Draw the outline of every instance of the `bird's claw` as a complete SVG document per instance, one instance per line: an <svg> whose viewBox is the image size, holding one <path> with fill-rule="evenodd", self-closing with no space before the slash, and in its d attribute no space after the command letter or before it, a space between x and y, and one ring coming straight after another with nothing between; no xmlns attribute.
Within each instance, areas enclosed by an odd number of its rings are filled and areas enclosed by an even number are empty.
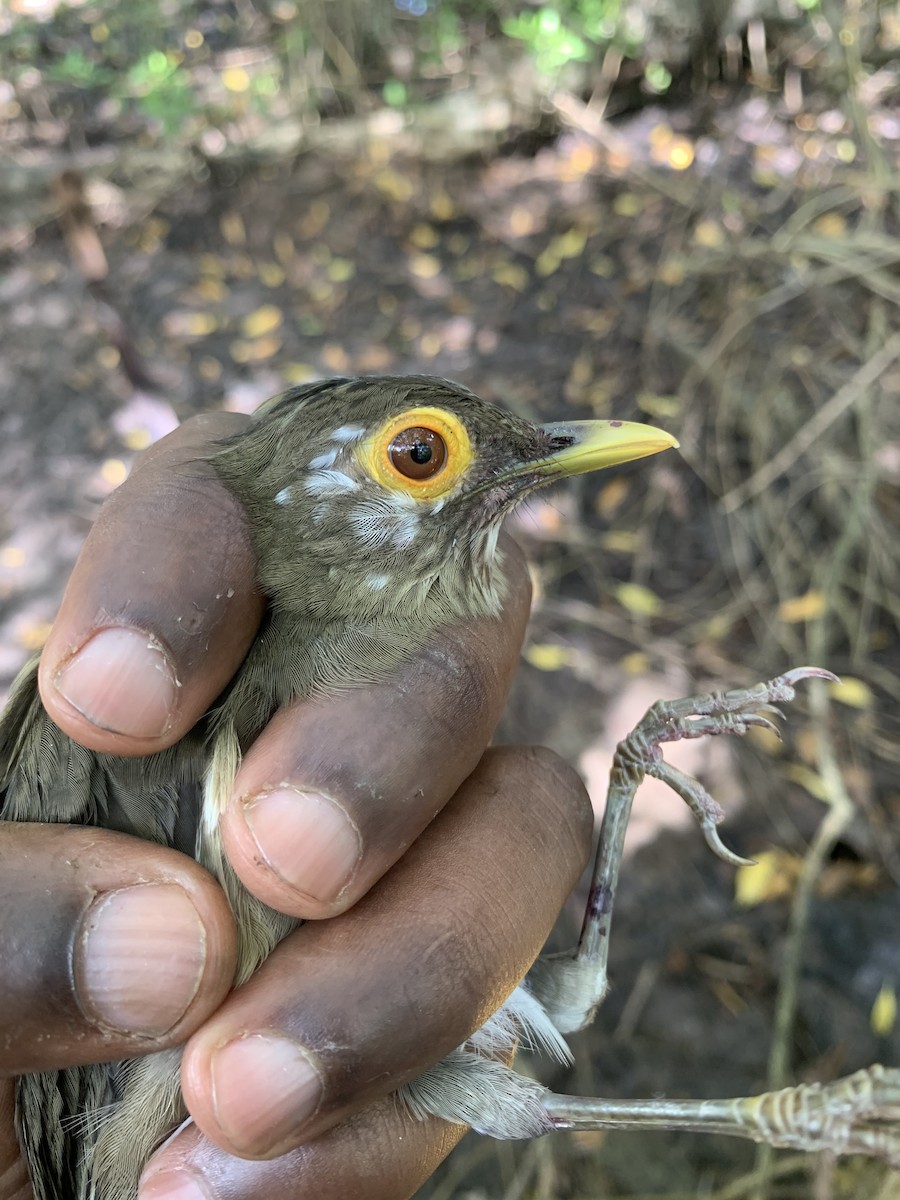
<svg viewBox="0 0 900 1200"><path fill-rule="evenodd" d="M781 731L766 713L784 720L784 713L775 702L788 703L794 699L796 684L814 677L838 682L838 677L826 669L808 666L793 669L780 676L751 688L712 693L676 701L663 701L653 706L630 735L618 746L617 755L625 772L633 779L649 774L668 784L686 803L698 821L707 844L718 857L733 865L752 865L754 861L735 854L724 845L715 828L725 816L699 782L663 762L660 750L663 743L727 733L743 736L751 728L766 729L782 741Z"/></svg>

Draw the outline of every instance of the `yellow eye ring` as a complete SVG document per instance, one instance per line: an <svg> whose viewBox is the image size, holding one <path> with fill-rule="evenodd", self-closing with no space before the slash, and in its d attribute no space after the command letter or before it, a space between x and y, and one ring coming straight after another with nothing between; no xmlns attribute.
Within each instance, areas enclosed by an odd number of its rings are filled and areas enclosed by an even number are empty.
<svg viewBox="0 0 900 1200"><path fill-rule="evenodd" d="M410 409L388 420L357 447L356 457L371 478L389 490L403 493L417 499L435 499L454 489L474 459L474 452L466 427L453 413L436 407L422 406Z"/></svg>

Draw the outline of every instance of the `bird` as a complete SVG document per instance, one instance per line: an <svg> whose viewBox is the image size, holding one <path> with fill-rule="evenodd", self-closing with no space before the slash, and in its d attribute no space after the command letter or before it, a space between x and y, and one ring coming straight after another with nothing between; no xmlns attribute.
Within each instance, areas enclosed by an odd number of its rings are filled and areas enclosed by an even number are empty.
<svg viewBox="0 0 900 1200"><path fill-rule="evenodd" d="M652 455L679 444L673 436L652 426L614 419L537 424L487 402L457 383L428 375L337 377L291 388L261 405L244 430L217 445L211 465L248 514L266 614L244 662L228 688L194 728L173 747L139 759L94 752L69 739L48 716L38 695L36 659L18 675L0 725L0 820L93 824L174 846L186 812L196 824L194 856L221 883L235 916L238 938L237 985L247 979L299 921L264 905L241 885L224 852L218 826L243 755L277 709L288 701L376 682L395 670L447 624L483 617L499 619L506 586L499 532L504 518L534 490L561 478ZM133 1200L141 1171L153 1150L187 1116L179 1086L180 1048L125 1062L35 1073L21 1077L17 1089L17 1129L37 1200ZM503 1134L531 1127L516 1109L505 1066L493 1060L491 1048L523 1036L565 1053L560 1037L532 994L520 987L499 1015L459 1051L409 1088L408 1103L420 1116L431 1112ZM488 1090L497 1074L510 1121L481 1116L469 1085L473 1069Z"/></svg>

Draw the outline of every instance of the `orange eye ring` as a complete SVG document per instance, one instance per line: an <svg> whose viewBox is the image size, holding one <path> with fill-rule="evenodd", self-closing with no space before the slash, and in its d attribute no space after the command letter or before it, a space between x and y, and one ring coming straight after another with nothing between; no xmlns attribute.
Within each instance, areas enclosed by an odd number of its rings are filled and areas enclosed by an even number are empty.
<svg viewBox="0 0 900 1200"><path fill-rule="evenodd" d="M359 445L356 451L357 459L372 478L390 491L403 493L416 499L435 499L447 494L455 488L474 459L474 451L465 426L452 412L435 407L423 406L413 408L390 419Z"/></svg>

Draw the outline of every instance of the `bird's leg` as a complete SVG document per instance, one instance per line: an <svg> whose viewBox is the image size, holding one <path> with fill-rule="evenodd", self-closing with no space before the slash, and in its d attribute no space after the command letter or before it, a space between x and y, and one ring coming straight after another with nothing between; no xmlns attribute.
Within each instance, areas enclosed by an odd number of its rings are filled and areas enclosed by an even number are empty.
<svg viewBox="0 0 900 1200"><path fill-rule="evenodd" d="M829 1084L811 1083L746 1098L707 1100L619 1100L547 1094L543 1103L555 1130L616 1128L629 1130L670 1129L737 1136L777 1147L809 1152L825 1150L835 1154L860 1154L885 1160L893 1167L900 1167L900 1069L874 1065Z"/></svg>
<svg viewBox="0 0 900 1200"><path fill-rule="evenodd" d="M793 701L797 682L814 677L833 680L837 677L820 668L803 667L751 688L710 694L673 701L660 701L651 707L635 729L616 748L588 901L578 947L574 952L547 956L537 962L529 975L529 985L557 1027L564 1033L579 1031L590 1023L607 989L607 965L611 919L628 820L636 790L648 773L668 784L685 801L698 820L706 842L717 856L737 866L747 862L724 847L716 828L724 814L701 784L663 761L661 746L668 742L727 733L742 735L753 726L777 730L766 713L780 715L777 704Z"/></svg>
<svg viewBox="0 0 900 1200"><path fill-rule="evenodd" d="M806 1084L752 1097L710 1100L623 1100L555 1094L497 1062L496 1046L474 1051L474 1040L408 1087L406 1099L413 1111L465 1122L496 1138L530 1138L554 1131L611 1128L627 1130L666 1129L724 1134L796 1150L869 1155L900 1167L900 1069L874 1065L829 1084ZM808 678L836 679L829 671L801 667L757 687L655 704L629 736L617 748L581 938L575 952L541 958L529 974L526 987L517 989L518 1004L541 1002L554 1026L566 1033L588 1025L606 990L610 923L627 822L636 789L647 773L665 781L685 800L697 818L709 847L721 858L736 865L746 861L724 847L716 830L722 812L700 784L663 762L662 743L726 732L742 735L753 726L775 729L765 713L780 715L775 705L793 700L797 683ZM507 1008L521 1040L537 1044L550 1041L540 1021L509 1003L475 1037L481 1036ZM503 1041L503 1021L495 1030L499 1043L511 1050L515 1034Z"/></svg>
<svg viewBox="0 0 900 1200"><path fill-rule="evenodd" d="M647 773L668 783L692 809L712 850L726 861L739 864L745 861L725 848L715 830L722 812L700 784L663 762L660 746L666 742L721 733L743 734L752 726L775 728L765 713L779 714L776 704L792 701L796 683L810 677L836 678L819 668L798 668L757 687L654 705L633 732L617 747L589 899L579 946L573 954L545 958L529 978L533 990L562 1031L572 1031L588 1025L606 990L610 920L627 822L636 789ZM725 1134L789 1149L872 1156L900 1168L900 1069L874 1065L829 1084L806 1084L752 1097L717 1100L618 1100L544 1093L541 1101L551 1129L668 1129Z"/></svg>

